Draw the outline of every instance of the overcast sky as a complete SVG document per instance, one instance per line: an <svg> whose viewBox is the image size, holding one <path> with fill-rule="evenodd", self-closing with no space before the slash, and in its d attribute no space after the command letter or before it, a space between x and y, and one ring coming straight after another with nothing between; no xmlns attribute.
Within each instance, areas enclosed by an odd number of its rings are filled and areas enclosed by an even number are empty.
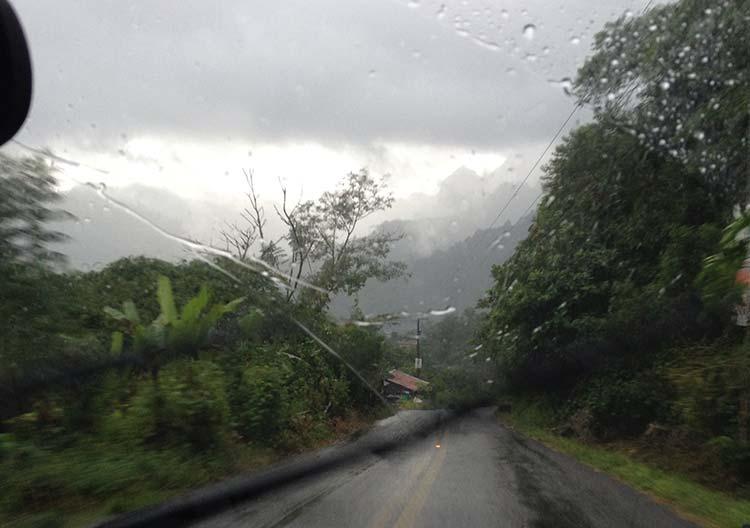
<svg viewBox="0 0 750 528"><path fill-rule="evenodd" d="M107 175L69 167L65 177L100 180L116 186L136 182L169 188L185 196L222 199L236 195L242 186L241 167L254 167L263 192L271 193L280 178L312 195L329 186L347 172L367 165L376 173L392 173L391 184L399 197L415 192L435 192L439 181L461 165L486 172L519 155L530 164L572 109L572 101L554 81L573 76L589 50L595 32L628 9L638 11L644 2L624 0L370 0L224 1L27 0L14 2L30 41L36 83L31 117L17 139L37 147L50 147L62 155L109 171ZM507 179L518 180L519 171L508 171Z"/></svg>

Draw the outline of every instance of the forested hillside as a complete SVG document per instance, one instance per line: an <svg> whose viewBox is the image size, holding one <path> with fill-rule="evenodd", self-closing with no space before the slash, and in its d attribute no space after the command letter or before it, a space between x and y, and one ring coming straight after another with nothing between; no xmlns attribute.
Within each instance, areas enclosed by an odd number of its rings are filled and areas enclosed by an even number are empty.
<svg viewBox="0 0 750 528"><path fill-rule="evenodd" d="M480 329L485 351L491 352L507 393L538 399L568 434L607 440L637 437L649 431L649 441L673 452L703 453L700 457L687 455L687 472L730 488L750 479L750 447L748 443L748 352L744 328L733 325L732 310L738 299L733 279L747 252L746 243L734 241L739 229L728 231L722 242L723 230L747 204L750 85L748 26L750 22L750 3L744 1L713 4L692 0L654 7L641 16L624 15L597 34L594 52L578 73L573 90L579 104L594 109L594 121L571 132L556 149L544 172L544 195L528 237L505 264L493 267L494 284L480 305L488 311ZM720 464L731 478L711 478Z"/></svg>

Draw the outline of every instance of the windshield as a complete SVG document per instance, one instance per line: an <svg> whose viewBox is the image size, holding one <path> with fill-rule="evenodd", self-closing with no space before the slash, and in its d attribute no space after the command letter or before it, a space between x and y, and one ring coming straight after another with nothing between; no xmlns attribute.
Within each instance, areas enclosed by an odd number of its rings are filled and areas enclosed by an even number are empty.
<svg viewBox="0 0 750 528"><path fill-rule="evenodd" d="M13 3L30 46L34 77L32 109L21 131L0 149L0 292L0 481L0 525L87 526L166 502L185 512L185 493L202 499L179 519L226 525L397 525L626 526L681 526L685 517L736 526L750 518L746 492L750 477L750 389L745 334L750 312L746 290L750 114L748 75L750 4L744 0L651 2L622 0L510 1L77 2L64 5L46 0ZM230 505L214 499L230 477L245 477ZM563 457L560 450L621 479L611 480ZM327 474L323 462L337 449L349 449ZM595 489L601 511L579 497Z"/></svg>

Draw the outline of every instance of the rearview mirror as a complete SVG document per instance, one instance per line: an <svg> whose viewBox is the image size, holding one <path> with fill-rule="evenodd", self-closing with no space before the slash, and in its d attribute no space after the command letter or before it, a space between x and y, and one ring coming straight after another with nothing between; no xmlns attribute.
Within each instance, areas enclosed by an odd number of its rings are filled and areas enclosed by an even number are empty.
<svg viewBox="0 0 750 528"><path fill-rule="evenodd" d="M20 22L15 12L7 0L0 0L0 146L14 137L25 121L30 107L32 90L32 76L30 55L26 39Z"/></svg>

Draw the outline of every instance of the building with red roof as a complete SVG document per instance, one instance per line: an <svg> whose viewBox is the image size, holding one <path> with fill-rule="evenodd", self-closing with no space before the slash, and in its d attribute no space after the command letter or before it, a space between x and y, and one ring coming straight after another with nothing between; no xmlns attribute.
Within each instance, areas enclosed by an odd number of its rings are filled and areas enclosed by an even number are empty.
<svg viewBox="0 0 750 528"><path fill-rule="evenodd" d="M408 374L396 369L389 371L388 376L384 381L383 391L386 397L393 399L407 398L411 398L417 393L424 390L429 386L429 382Z"/></svg>

